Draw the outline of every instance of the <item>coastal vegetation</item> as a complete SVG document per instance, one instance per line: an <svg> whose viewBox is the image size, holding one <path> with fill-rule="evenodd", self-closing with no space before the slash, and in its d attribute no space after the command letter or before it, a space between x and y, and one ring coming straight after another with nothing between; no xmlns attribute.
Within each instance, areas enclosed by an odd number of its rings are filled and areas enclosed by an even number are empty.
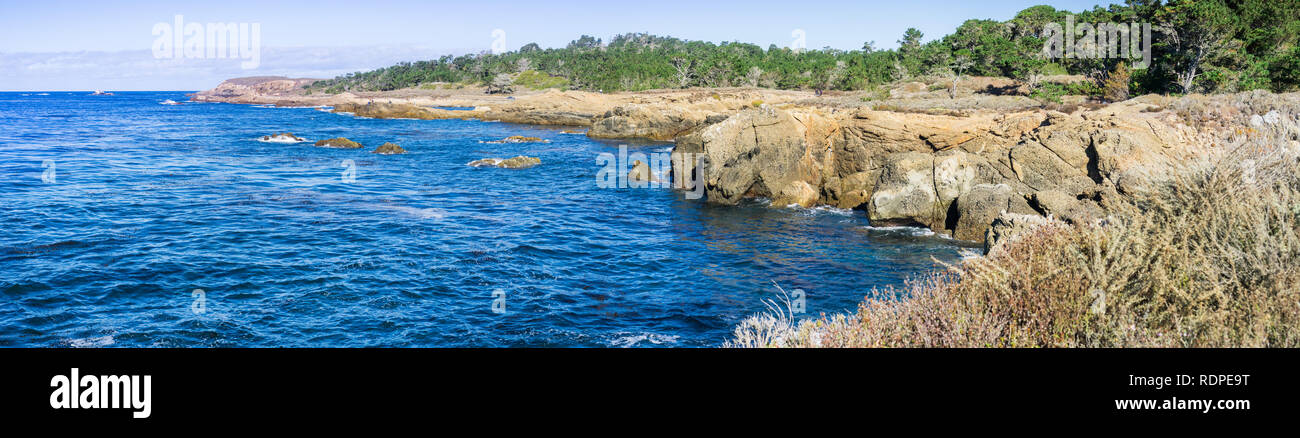
<svg viewBox="0 0 1300 438"><path fill-rule="evenodd" d="M513 86L536 90L549 88L597 91L635 91L666 88L749 86L778 89L871 90L879 84L928 77L995 76L1014 78L1029 85L1034 96L1056 102L1064 94L1081 94L1104 100L1147 93L1234 92L1261 89L1283 92L1300 89L1300 2L1268 0L1129 0L1125 3L1075 13L1046 6L1029 7L1007 21L971 19L946 36L927 40L921 30L909 29L898 39L898 49L879 50L869 41L856 51L830 48L801 50L773 45L766 48L743 42L712 43L638 33L619 34L607 41L585 34L562 48L543 48L534 42L511 52L469 54L401 64L366 72L352 73L306 86L309 90L336 93L347 91L386 91L412 87L449 88L471 84L505 92ZM1149 23L1152 28L1152 66L1135 70L1120 57L1052 58L1044 57L1045 28L1049 23L1065 24L1069 19L1076 23ZM1083 75L1090 81L1062 84L1043 80L1044 76Z"/></svg>
<svg viewBox="0 0 1300 438"><path fill-rule="evenodd" d="M1151 179L1145 190L1107 200L1109 215L1100 221L1068 223L1048 219L999 244L986 256L965 261L940 272L911 281L907 287L873 290L856 313L795 321L791 314L778 311L753 316L737 326L731 346L756 347L1300 347L1300 245L1300 129L1294 108L1264 115L1242 115L1231 121L1238 126L1219 144L1205 146L1197 159L1180 164L1178 171ZM1219 117L1223 107L1207 107L1195 100L1176 101L1174 110L1190 123L1207 123Z"/></svg>

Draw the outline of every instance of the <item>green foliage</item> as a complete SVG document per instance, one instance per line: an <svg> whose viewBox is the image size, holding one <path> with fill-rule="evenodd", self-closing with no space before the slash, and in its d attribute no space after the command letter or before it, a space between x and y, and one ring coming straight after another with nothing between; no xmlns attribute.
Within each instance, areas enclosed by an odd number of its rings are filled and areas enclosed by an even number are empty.
<svg viewBox="0 0 1300 438"><path fill-rule="evenodd" d="M1064 83L1049 82L1040 84L1038 88L1031 92L1030 97L1041 101L1057 103L1061 103L1061 97L1068 95L1080 95L1095 98L1099 98L1104 96L1104 90L1094 82L1088 81L1080 81L1082 82Z"/></svg>
<svg viewBox="0 0 1300 438"><path fill-rule="evenodd" d="M865 90L892 81L930 75L1002 76L1026 80L1042 75L1068 74L1102 76L1124 60L1112 58L1044 59L1042 30L1049 23L1063 24L1072 13L1077 23L1152 23L1152 67L1132 71L1133 93L1201 91L1226 92L1265 88L1280 92L1300 89L1300 60L1297 37L1300 33L1300 1L1254 0L1131 0L1122 5L1100 6L1076 14L1046 6L1031 6L1005 22L981 19L967 20L951 34L926 42L922 32L911 27L900 37L896 50L881 50L869 41L859 50L816 49L795 51L789 48L733 42L711 43L638 33L617 35L607 41L585 34L562 48L543 48L533 42L513 52L469 54L396 65L367 72L353 73L312 84L311 90L332 93L347 91L386 91L432 83L490 84L497 75L523 73L518 85L528 88L563 88L610 91L635 91L660 88L752 86L783 89ZM1063 90L1050 89L1037 94L1049 97ZM964 72L954 70L968 63Z"/></svg>
<svg viewBox="0 0 1300 438"><path fill-rule="evenodd" d="M570 83L565 77L553 76L533 70L528 70L518 74L514 79L514 85L516 85L534 90L541 90L553 88L558 89L567 89Z"/></svg>
<svg viewBox="0 0 1300 438"><path fill-rule="evenodd" d="M1115 102L1126 100L1129 98L1131 76L1130 71L1125 64L1121 62L1116 67L1107 77L1103 82L1101 88L1103 98L1108 101Z"/></svg>

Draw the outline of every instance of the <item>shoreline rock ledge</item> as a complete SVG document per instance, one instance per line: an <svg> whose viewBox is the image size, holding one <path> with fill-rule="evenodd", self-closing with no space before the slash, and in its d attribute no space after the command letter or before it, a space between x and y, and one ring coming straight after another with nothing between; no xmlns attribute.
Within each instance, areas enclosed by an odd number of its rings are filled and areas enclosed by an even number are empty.
<svg viewBox="0 0 1300 438"><path fill-rule="evenodd" d="M433 119L470 118L542 125L586 126L589 138L642 139L674 142L672 178L684 180L695 171L690 157L703 156L705 164L699 176L709 203L729 205L751 197L768 197L773 207L822 205L865 211L872 224L922 226L963 241L983 241L990 226L1002 213L1056 217L1068 223L1105 218L1108 199L1135 193L1218 139L1226 127L1198 129L1187 126L1175 108L1215 105L1228 113L1294 101L1298 95L1249 92L1223 96L1166 97L1150 95L1098 107L1082 107L1069 113L1041 108L1033 100L1011 96L987 96L991 105L946 112L876 110L859 102L817 98L807 92L745 88L661 90L632 93L597 93L580 91L521 93L516 98L401 89L393 95L375 94L306 95L301 89L310 79L241 78L193 96L195 101L323 105L364 117ZM475 165L532 167L535 159L481 159ZM447 106L473 107L466 111L440 109Z"/></svg>
<svg viewBox="0 0 1300 438"><path fill-rule="evenodd" d="M772 206L819 205L865 210L871 223L881 225L923 226L960 240L982 242L991 223L1002 213L1055 216L1068 222L1093 220L1106 215L1102 200L1134 191L1147 179L1193 153L1193 145L1204 140L1195 130L1178 122L1172 112L1152 111L1154 106L1131 100L1074 115L1047 110L953 116L862 110L832 114L816 108L747 108L721 121L677 137L674 154L701 154L708 159L701 178L709 203L731 205L746 197L769 197ZM691 172L680 167L692 162L683 156L673 158L674 172Z"/></svg>

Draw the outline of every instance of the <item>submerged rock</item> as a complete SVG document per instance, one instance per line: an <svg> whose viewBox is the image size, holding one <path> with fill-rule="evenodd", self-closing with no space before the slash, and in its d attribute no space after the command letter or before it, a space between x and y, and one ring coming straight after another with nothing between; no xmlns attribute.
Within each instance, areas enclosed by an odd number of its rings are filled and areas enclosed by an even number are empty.
<svg viewBox="0 0 1300 438"><path fill-rule="evenodd" d="M507 159L487 158L472 161L466 164L473 167L492 167L516 169L521 169L533 167L541 163L540 159L535 157L519 156Z"/></svg>
<svg viewBox="0 0 1300 438"><path fill-rule="evenodd" d="M403 154L407 152L407 151L398 145L390 142L386 142L373 151L372 153L388 155L397 154Z"/></svg>
<svg viewBox="0 0 1300 438"><path fill-rule="evenodd" d="M292 133L287 132L266 136L262 136L258 141L270 143L297 143L306 142L307 140L296 136Z"/></svg>
<svg viewBox="0 0 1300 438"><path fill-rule="evenodd" d="M339 137L330 139L322 140L315 142L315 146L348 149L355 149L362 148L362 145L346 138Z"/></svg>
<svg viewBox="0 0 1300 438"><path fill-rule="evenodd" d="M537 137L517 136L518 135L505 138L501 140L489 141L483 143L500 144L527 143L549 143L549 140L545 140Z"/></svg>

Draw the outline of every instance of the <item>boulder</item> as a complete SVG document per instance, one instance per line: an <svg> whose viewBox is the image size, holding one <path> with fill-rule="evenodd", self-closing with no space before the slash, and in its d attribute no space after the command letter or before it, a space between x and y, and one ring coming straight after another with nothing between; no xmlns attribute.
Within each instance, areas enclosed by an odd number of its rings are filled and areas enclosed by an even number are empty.
<svg viewBox="0 0 1300 438"><path fill-rule="evenodd" d="M802 188L788 189L797 181L805 181L814 194L819 193L812 184L820 187L819 171L806 168L817 159L805 159L809 152L804 139L805 126L788 112L767 108L745 110L722 121L678 138L678 147L673 150L675 154L703 154L705 161L703 180L709 203L733 205L746 196L777 198L779 193L792 196L800 202L806 201L808 191ZM687 160L674 159L674 163L691 162ZM674 169L674 172L689 172L689 169Z"/></svg>
<svg viewBox="0 0 1300 438"><path fill-rule="evenodd" d="M362 145L346 138L340 137L316 141L314 146L347 149L355 149L362 148Z"/></svg>
<svg viewBox="0 0 1300 438"><path fill-rule="evenodd" d="M498 167L512 169L521 169L533 167L541 163L540 159L536 157L518 156L508 159L502 160L495 165Z"/></svg>
<svg viewBox="0 0 1300 438"><path fill-rule="evenodd" d="M627 182L648 182L655 181L656 179L649 166L645 163L639 160L634 160L632 164L632 168L627 176Z"/></svg>
<svg viewBox="0 0 1300 438"><path fill-rule="evenodd" d="M388 155L397 154L403 154L407 151L400 146L390 142L386 142L374 150L373 153L380 154Z"/></svg>
<svg viewBox="0 0 1300 438"><path fill-rule="evenodd" d="M798 205L804 207L813 207L818 203L819 195L817 190L804 181L796 181L791 184L780 188L773 194L772 203L773 206L783 206Z"/></svg>
<svg viewBox="0 0 1300 438"><path fill-rule="evenodd" d="M1030 140L1013 147L1008 155L1009 165L1017 180L1025 184L1032 190L1059 190L1071 193L1084 193L1094 186L1094 181L1088 177L1086 167L1088 162L1085 155L1078 167L1070 162L1076 158L1072 155L1065 155L1066 158L1037 141ZM1078 151L1081 155L1084 149L1080 147Z"/></svg>
<svg viewBox="0 0 1300 438"><path fill-rule="evenodd" d="M1093 221L1104 216L1104 211L1093 200L1077 197L1061 191L1050 190L1035 192L1030 197L1031 204L1034 208L1046 215L1050 215L1070 223L1084 223Z"/></svg>
<svg viewBox="0 0 1300 438"><path fill-rule="evenodd" d="M933 167L934 158L932 154L917 152L900 152L884 156L875 189L870 198L867 211L870 221L874 224L889 225L923 225L935 229L943 229L943 207L935 191Z"/></svg>
<svg viewBox="0 0 1300 438"><path fill-rule="evenodd" d="M1023 197L1006 184L979 184L974 186L967 192L962 194L956 201L956 212L957 216L953 230L953 237L960 240L973 241L979 241L983 240L990 225L998 216L1004 213L1021 214L1036 214Z"/></svg>
<svg viewBox="0 0 1300 438"><path fill-rule="evenodd" d="M986 255L995 255L998 250L1007 243L1015 240L1032 230L1047 226L1066 226L1061 221L1034 214L1003 213L993 220L985 234L984 251Z"/></svg>

